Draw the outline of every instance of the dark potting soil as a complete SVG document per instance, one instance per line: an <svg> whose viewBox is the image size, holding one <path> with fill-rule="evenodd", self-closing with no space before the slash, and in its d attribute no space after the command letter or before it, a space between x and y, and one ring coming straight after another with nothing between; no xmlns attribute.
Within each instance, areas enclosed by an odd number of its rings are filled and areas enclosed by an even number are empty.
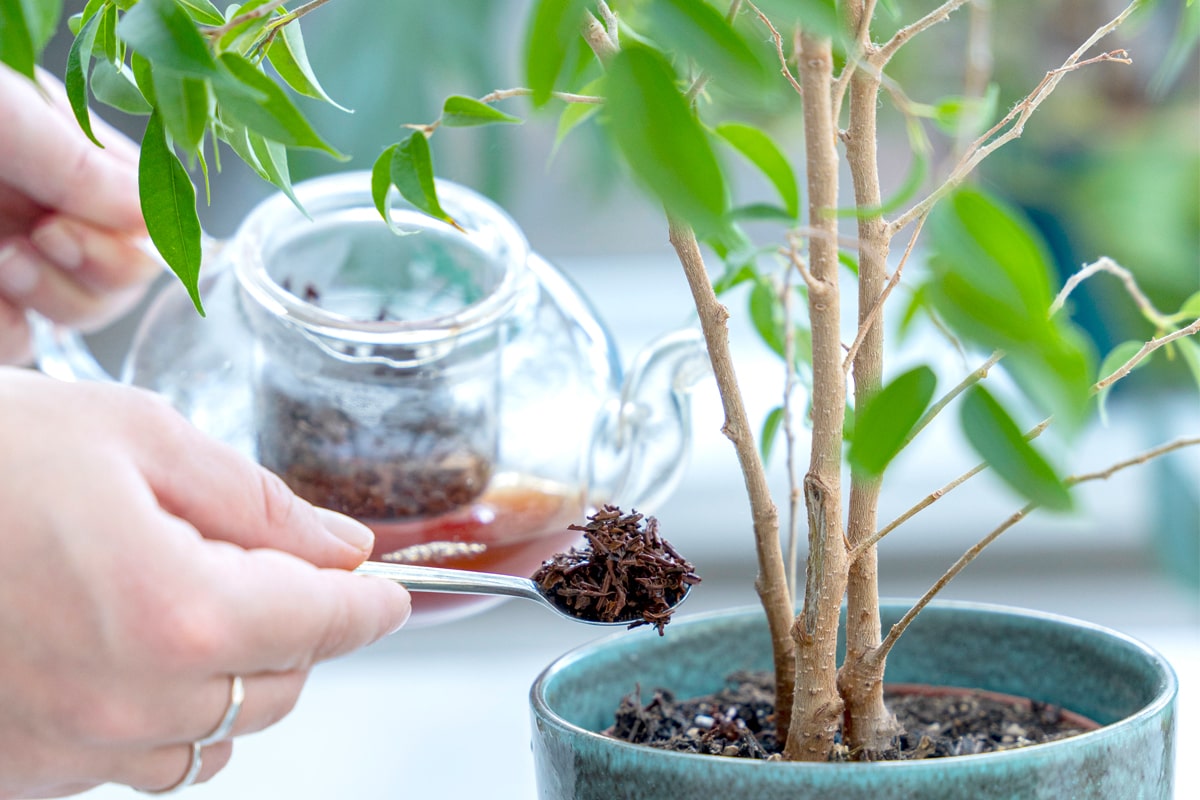
<svg viewBox="0 0 1200 800"><path fill-rule="evenodd" d="M583 525L570 525L568 529L582 532L586 545L561 553L544 562L532 577L546 596L568 612L582 619L605 622L629 622L629 628L653 624L661 636L673 612L673 608L692 586L701 582L692 565L658 534L658 520L636 513L624 514L618 507L606 505Z"/></svg>
<svg viewBox="0 0 1200 800"><path fill-rule="evenodd" d="M605 734L628 742L683 752L774 760L781 758L782 742L777 742L774 724L774 691L772 677L766 673L741 672L730 676L727 687L714 695L679 701L668 691L660 690L643 706L636 692L624 698L616 712L615 723ZM1088 722L1055 706L1029 701L1010 701L983 693L927 694L888 691L885 686L885 700L905 732L897 738L893 749L881 755L881 760L905 760L985 753L1046 742L1082 733L1089 728ZM850 760L851 754L840 745L833 760Z"/></svg>

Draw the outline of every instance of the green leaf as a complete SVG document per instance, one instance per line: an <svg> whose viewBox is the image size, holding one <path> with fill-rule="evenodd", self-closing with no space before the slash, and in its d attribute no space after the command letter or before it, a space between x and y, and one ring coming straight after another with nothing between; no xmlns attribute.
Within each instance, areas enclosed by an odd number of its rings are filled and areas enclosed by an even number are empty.
<svg viewBox="0 0 1200 800"><path fill-rule="evenodd" d="M38 54L33 42L30 27L26 20L22 0L0 0L0 60L15 71L31 79L35 79L35 70Z"/></svg>
<svg viewBox="0 0 1200 800"><path fill-rule="evenodd" d="M650 38L666 45L666 49L677 51L695 60L703 70L716 80L730 79L737 81L754 83L761 87L766 75L765 67L755 52L717 9L708 3L695 0L658 0L645 6L645 15L649 25Z"/></svg>
<svg viewBox="0 0 1200 800"><path fill-rule="evenodd" d="M1054 510L1069 510L1073 504L1067 488L1046 460L1028 442L1014 421L997 401L984 388L975 386L964 396L961 413L961 423L968 441L1006 483L1028 500Z"/></svg>
<svg viewBox="0 0 1200 800"><path fill-rule="evenodd" d="M24 17L34 53L40 53L47 45L57 29L62 13L62 0L22 0Z"/></svg>
<svg viewBox="0 0 1200 800"><path fill-rule="evenodd" d="M408 138L393 146L389 169L391 182L396 186L402 197L422 212L458 227L457 222L441 207L437 196L431 152L426 136L421 131L414 131ZM377 194L375 203L380 206L380 200Z"/></svg>
<svg viewBox="0 0 1200 800"><path fill-rule="evenodd" d="M554 149L556 150L567 135L579 125L596 114L602 108L600 103L581 103L573 102L567 103L559 119L556 131ZM603 96L604 76L590 82L580 89L578 94L596 96Z"/></svg>
<svg viewBox="0 0 1200 800"><path fill-rule="evenodd" d="M99 60L94 66L90 84L93 94L98 101L124 112L135 115L146 115L152 112L152 108L143 96L134 80L130 70L123 67L119 70L113 63L106 60Z"/></svg>
<svg viewBox="0 0 1200 800"><path fill-rule="evenodd" d="M70 106L80 128L93 143L102 148L104 147L95 136L92 130L88 105L88 76L91 58L100 16L95 16L86 23L73 41L68 53L64 84Z"/></svg>
<svg viewBox="0 0 1200 800"><path fill-rule="evenodd" d="M392 185L391 170L391 161L400 144L393 144L383 151L374 163L371 176L371 185L373 201L381 217L391 223L390 216L388 212L388 194Z"/></svg>
<svg viewBox="0 0 1200 800"><path fill-rule="evenodd" d="M267 139L277 141L286 146L321 150L339 159L345 158L320 137L282 89L248 60L234 53L225 53L220 58L221 65L237 82L225 80L213 82L218 104L224 114Z"/></svg>
<svg viewBox="0 0 1200 800"><path fill-rule="evenodd" d="M764 277L751 272L754 282L748 300L750 317L756 331L766 346L782 359L786 357L787 346L785 333L787 324L783 303L772 283ZM800 325L792 325L793 347L793 364L811 364L811 332Z"/></svg>
<svg viewBox="0 0 1200 800"><path fill-rule="evenodd" d="M1186 299L1182 304L1174 316L1179 321L1190 323L1194 319L1200 318L1200 290Z"/></svg>
<svg viewBox="0 0 1200 800"><path fill-rule="evenodd" d="M117 29L118 23L117 9L115 5L105 7L103 13L96 15L101 19L97 30L96 41L104 58L112 62L123 61L123 54L118 43Z"/></svg>
<svg viewBox="0 0 1200 800"><path fill-rule="evenodd" d="M255 153L250 141L250 133L245 127L226 120L220 120L216 127L222 140L226 142L240 158L246 164L265 181L270 181L268 174Z"/></svg>
<svg viewBox="0 0 1200 800"><path fill-rule="evenodd" d="M1098 380L1102 380L1110 376L1138 353L1144 345L1138 341L1126 341L1116 346L1103 360L1098 372ZM1097 396L1099 412L1102 421L1107 424L1106 400L1115 383L1108 385L1101 389ZM1140 361L1133 369L1137 369L1149 362L1149 356Z"/></svg>
<svg viewBox="0 0 1200 800"><path fill-rule="evenodd" d="M773 185L784 202L786 212L793 220L799 215L799 193L795 174L786 157L771 138L759 129L739 123L724 123L715 128L717 134L741 153L764 174Z"/></svg>
<svg viewBox="0 0 1200 800"><path fill-rule="evenodd" d="M319 82L308 59L298 19L281 28L267 50L267 57L280 76L289 86L300 94L327 102L341 110L351 113L349 109L342 106L331 99Z"/></svg>
<svg viewBox="0 0 1200 800"><path fill-rule="evenodd" d="M788 223L794 223L796 219L787 209L779 206L763 203L757 203L731 208L728 213L728 218L733 221L772 221Z"/></svg>
<svg viewBox="0 0 1200 800"><path fill-rule="evenodd" d="M999 84L990 83L982 97L967 97L956 95L944 98L933 107L933 120L947 135L973 135L983 130L987 122L994 116L999 96Z"/></svg>
<svg viewBox="0 0 1200 800"><path fill-rule="evenodd" d="M720 295L734 287L748 281L755 280L759 277L752 263L727 263L725 272L713 285L714 294Z"/></svg>
<svg viewBox="0 0 1200 800"><path fill-rule="evenodd" d="M499 123L511 123L520 124L524 121L517 117L504 113L493 107L473 98L459 95L452 95L445 100L442 111L442 124L448 127L468 127Z"/></svg>
<svg viewBox="0 0 1200 800"><path fill-rule="evenodd" d="M999 349L1008 352L1004 365L1032 400L1071 429L1078 429L1088 413L1093 372L1092 355L1086 339L1068 322L1049 319L1053 265L1039 236L1015 213L975 189L959 190L935 209L926 226L932 251L928 261L932 278L923 291L933 310L956 335L989 351Z"/></svg>
<svg viewBox="0 0 1200 800"><path fill-rule="evenodd" d="M1176 340L1173 344L1177 347L1179 354L1188 367L1199 390L1200 388L1200 344L1194 340L1186 338Z"/></svg>
<svg viewBox="0 0 1200 800"><path fill-rule="evenodd" d="M225 23L225 19L218 8L208 0L177 0L180 4L186 8L190 16L198 22L206 25L219 26Z"/></svg>
<svg viewBox="0 0 1200 800"><path fill-rule="evenodd" d="M251 12L270 4L281 5L280 0L249 0L236 8L230 7L227 11L228 21L241 17L242 21L227 30L217 43L217 51L222 52L230 51L244 54L264 36L265 28L282 12L277 8L273 9L272 13L261 16L246 16Z"/></svg>
<svg viewBox="0 0 1200 800"><path fill-rule="evenodd" d="M676 87L674 71L660 54L635 44L624 49L610 62L608 77L609 100L606 106L611 134L635 174L664 204L668 211L690 223L701 236L720 227L727 206L725 183L719 164L704 130L693 114L689 104Z"/></svg>
<svg viewBox="0 0 1200 800"><path fill-rule="evenodd" d="M117 33L124 41L152 63L156 70L165 70L200 77L212 77L217 71L217 66L202 35L198 31L187 12L172 0L142 0L125 13L118 26Z"/></svg>
<svg viewBox="0 0 1200 800"><path fill-rule="evenodd" d="M764 343L774 352L782 358L785 352L784 331L785 322L782 303L772 283L766 277L756 280L749 296L749 312L754 328Z"/></svg>
<svg viewBox="0 0 1200 800"><path fill-rule="evenodd" d="M151 64L137 52L131 54L130 63L132 73L139 90L148 103L152 106L157 105L157 97L155 91Z"/></svg>
<svg viewBox="0 0 1200 800"><path fill-rule="evenodd" d="M853 276L857 278L859 274L859 267L857 255L849 251L843 250L838 250L838 260Z"/></svg>
<svg viewBox="0 0 1200 800"><path fill-rule="evenodd" d="M142 142L138 173L140 202L149 235L159 253L185 286L198 312L204 316L198 285L201 256L201 228L196 211L195 191L185 169L168 143L160 115L156 112L150 116Z"/></svg>
<svg viewBox="0 0 1200 800"><path fill-rule="evenodd" d="M170 136L189 156L199 151L210 120L210 85L208 81L186 75L166 73L156 77L154 86L157 102L157 109Z"/></svg>
<svg viewBox="0 0 1200 800"><path fill-rule="evenodd" d="M524 48L524 61L526 82L532 91L532 101L535 107L543 105L550 99L556 82L566 63L571 43L578 38L586 4L581 0L538 0L528 16L529 21Z"/></svg>
<svg viewBox="0 0 1200 800"><path fill-rule="evenodd" d="M858 409L853 440L848 455L849 462L856 474L873 477L881 475L903 446L906 439L929 405L936 387L936 375L929 367L920 366L902 374L878 391L863 408Z"/></svg>
<svg viewBox="0 0 1200 800"><path fill-rule="evenodd" d="M264 172L268 181L281 190L305 216L309 216L307 211L300 202L294 192L291 180L286 148L280 143L267 140L255 133L248 133L248 138L251 148Z"/></svg>
<svg viewBox="0 0 1200 800"><path fill-rule="evenodd" d="M760 440L760 451L764 462L768 462L779 430L784 417L784 409L779 406L770 411L765 420L762 429Z"/></svg>

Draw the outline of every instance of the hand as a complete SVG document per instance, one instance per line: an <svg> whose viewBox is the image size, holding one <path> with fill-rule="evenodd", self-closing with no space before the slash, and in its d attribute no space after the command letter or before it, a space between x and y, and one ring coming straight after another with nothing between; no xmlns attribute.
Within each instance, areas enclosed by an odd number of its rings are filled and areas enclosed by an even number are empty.
<svg viewBox="0 0 1200 800"><path fill-rule="evenodd" d="M58 322L87 330L98 328L127 311L140 297L146 284L161 272L161 266L136 244L146 236L137 187L137 148L121 134L93 117L93 131L106 148L101 150L86 138L71 114L60 83L43 74L44 95L26 78L0 63L0 173L0 363L21 363L29 357L29 336L24 313L30 308Z"/></svg>
<svg viewBox="0 0 1200 800"><path fill-rule="evenodd" d="M409 617L409 594L393 583L346 572L361 563L374 543L370 530L346 517L314 508L296 497L274 475L198 432L155 395L117 385L61 383L28 370L0 367L0 798L62 796L108 781L155 790L177 783L188 765L191 743L214 730L228 703L232 675L243 676L246 697L232 736L264 729L289 713L313 664L367 644L398 628ZM227 741L204 748L201 780L207 780L227 763L233 746Z"/></svg>

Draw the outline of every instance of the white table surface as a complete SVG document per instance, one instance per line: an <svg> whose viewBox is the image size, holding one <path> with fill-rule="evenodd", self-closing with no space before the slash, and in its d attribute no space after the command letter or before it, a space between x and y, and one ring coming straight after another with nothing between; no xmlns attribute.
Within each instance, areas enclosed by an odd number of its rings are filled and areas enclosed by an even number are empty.
<svg viewBox="0 0 1200 800"><path fill-rule="evenodd" d="M440 628L404 630L369 649L316 668L293 714L272 729L239 739L230 765L209 783L187 791L194 800L328 799L383 800L432 797L525 800L535 797L527 692L534 678L555 656L604 632L557 619L530 603L511 601L478 616ZM1169 614L1152 616L1169 621L1123 628L1165 654L1180 676L1177 798L1200 797L1200 706L1200 611L1177 606ZM700 586L687 608L689 614L750 598L739 589ZM144 796L127 789L106 785L80 796L88 800L133 800ZM956 594L969 599L985 599L986 589ZM1104 611L1092 620L1106 623Z"/></svg>

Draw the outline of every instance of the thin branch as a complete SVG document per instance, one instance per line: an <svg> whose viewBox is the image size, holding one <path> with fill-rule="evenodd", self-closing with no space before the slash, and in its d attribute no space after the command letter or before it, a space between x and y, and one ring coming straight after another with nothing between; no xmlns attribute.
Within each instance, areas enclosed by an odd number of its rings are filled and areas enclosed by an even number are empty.
<svg viewBox="0 0 1200 800"><path fill-rule="evenodd" d="M854 358L871 328L881 313L884 304L899 281L904 267L913 250L915 244L925 220L923 217L918 223L911 236L908 244L895 271L868 314L860 325L855 339L849 348L843 362L843 372L848 374L853 364Z"/></svg>
<svg viewBox="0 0 1200 800"><path fill-rule="evenodd" d="M605 29L609 38L614 45L618 45L619 41L619 24L617 16L605 0L598 0L597 5L605 24Z"/></svg>
<svg viewBox="0 0 1200 800"><path fill-rule="evenodd" d="M790 268L785 270L782 299L785 331L784 342L785 377L782 405L783 423L786 446L786 468L788 484L788 518L786 559L787 565L787 580L790 596L795 598L798 587L799 514L802 491L796 468L796 439L794 433L794 411L792 400L797 382L795 363L795 330L792 324L793 306L792 276L794 270Z"/></svg>
<svg viewBox="0 0 1200 800"><path fill-rule="evenodd" d="M1049 315L1053 316L1061 309L1072 292L1084 281L1099 273L1108 273L1118 278L1145 318L1159 327L1164 327L1165 317L1153 304L1140 288L1132 272L1116 263L1113 259L1105 256L1093 263L1086 265L1068 279L1050 306Z"/></svg>
<svg viewBox="0 0 1200 800"><path fill-rule="evenodd" d="M1048 72L1034 89L1001 120L972 143L945 182L924 199L889 224L889 233L895 233L929 210L933 205L963 182L979 163L1006 143L1020 137L1030 116L1054 90L1066 74L1087 66L1103 62L1132 63L1125 50L1115 50L1084 60L1080 60L1085 52L1122 24L1140 3L1133 2L1113 20L1100 28L1059 67Z"/></svg>
<svg viewBox="0 0 1200 800"><path fill-rule="evenodd" d="M933 504L951 491L988 468L987 462L981 462L946 485L932 492L920 501L859 545L851 554L851 559L855 558L871 546L875 545L885 537L921 511ZM1051 419L1047 418L1025 434L1025 440L1031 440L1042 434L1050 425Z"/></svg>
<svg viewBox="0 0 1200 800"><path fill-rule="evenodd" d="M582 29L582 36L602 64L606 64L615 56L619 49L617 41L608 28L598 20L594 14L587 12ZM603 15L615 22L615 17L603 1L600 5Z"/></svg>
<svg viewBox="0 0 1200 800"><path fill-rule="evenodd" d="M852 561L868 547L876 544L895 529L938 500L947 493L988 467L987 463L981 463L943 487L931 493L854 549L851 555ZM1177 339L1200 333L1200 317L1188 326L1172 333L1147 342L1136 354L1123 365L1091 388L1091 393L1095 394L1129 374L1139 361L1151 352ZM970 385L985 376L987 371L1003 356L1003 351L997 351L993 356L927 412L917 424L910 435L909 440L946 404ZM1047 418L1025 434L1027 440L1033 440L1048 428L1054 418ZM1153 457L1158 454L1154 451L1150 451Z"/></svg>
<svg viewBox="0 0 1200 800"><path fill-rule="evenodd" d="M840 118L845 96L855 72L861 67L869 64L867 59L874 54L877 49L870 40L869 28L875 12L875 0L869 0L860 9L853 4L844 4L850 22L856 26L851 36L855 46L848 54L842 70L834 81L831 88L831 102L832 116L836 125ZM857 19L851 18L857 14ZM879 72L875 70L877 78Z"/></svg>
<svg viewBox="0 0 1200 800"><path fill-rule="evenodd" d="M480 103L491 104L514 97L529 96L533 94L531 89L523 87L516 87L507 89L496 90L478 99ZM601 105L606 101L603 97L592 95L584 95L558 91L551 91L551 97L568 103ZM426 136L430 136L443 124L443 120L441 117L433 122L424 124L412 123L401 126L409 129L422 131Z"/></svg>
<svg viewBox="0 0 1200 800"><path fill-rule="evenodd" d="M1200 436L1181 437L1120 462L1114 464L1103 470L1089 473L1083 473L1065 478L1064 483L1069 486L1095 480L1105 480L1117 472L1127 468L1145 463L1166 454L1183 448L1200 444Z"/></svg>
<svg viewBox="0 0 1200 800"><path fill-rule="evenodd" d="M1003 533L1019 522L1040 505L1032 502L1013 514L1000 525L968 550L933 585L901 619L893 626L880 646L877 657L882 657L886 655L908 626L939 592L986 548ZM1200 436L1180 438L1142 453L1129 459L1116 463L1104 470L1072 476L1063 480L1067 486L1073 486L1087 481L1107 479L1117 472L1132 466L1142 464L1173 451L1200 444Z"/></svg>
<svg viewBox="0 0 1200 800"><path fill-rule="evenodd" d="M1173 332L1146 342L1137 353L1111 374L1098 382L1092 388L1092 392L1098 392L1106 388L1127 375L1149 354L1171 342L1200 332L1200 318L1198 318L1189 325Z"/></svg>
<svg viewBox="0 0 1200 800"><path fill-rule="evenodd" d="M986 361L968 375L927 410L913 427L905 439L902 447L907 446L942 410L967 389L986 378L991 368L1001 360L1005 354L1003 350L996 350Z"/></svg>
<svg viewBox="0 0 1200 800"><path fill-rule="evenodd" d="M310 13L331 0L308 0L310 1L291 11L284 14L277 20L272 21L272 25L276 27L281 27Z"/></svg>
<svg viewBox="0 0 1200 800"><path fill-rule="evenodd" d="M775 45L781 69L781 73L789 82L797 94L803 95L802 87L798 80L792 73L788 63L788 59L784 51L782 36L770 20L754 3L747 0L746 5L757 15L760 20L768 29Z"/></svg>
<svg viewBox="0 0 1200 800"><path fill-rule="evenodd" d="M233 17L223 24L218 26L203 26L199 28L202 34L212 40L218 40L240 25L275 14L280 2L272 5L260 7L250 11Z"/></svg>
<svg viewBox="0 0 1200 800"><path fill-rule="evenodd" d="M945 20L969 0L949 0L922 18L913 23L898 30L888 42L881 46L871 60L877 68L881 68L886 65L901 47L918 34Z"/></svg>

